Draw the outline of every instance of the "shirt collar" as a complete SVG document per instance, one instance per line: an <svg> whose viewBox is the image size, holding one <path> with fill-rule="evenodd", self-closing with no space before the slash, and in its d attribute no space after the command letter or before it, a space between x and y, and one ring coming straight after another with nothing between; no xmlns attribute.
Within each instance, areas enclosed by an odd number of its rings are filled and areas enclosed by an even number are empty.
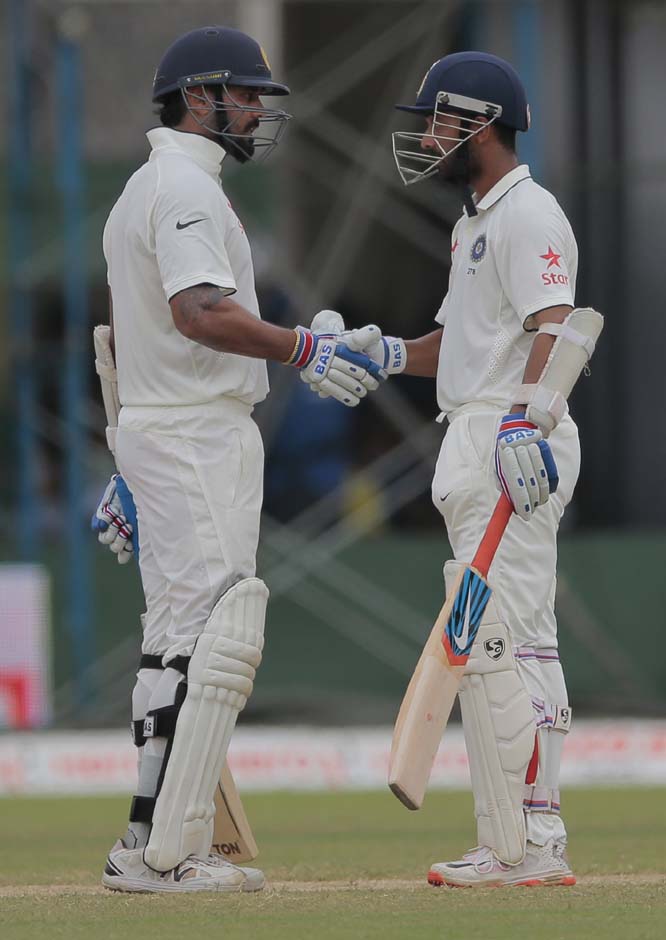
<svg viewBox="0 0 666 940"><path fill-rule="evenodd" d="M153 151L176 150L186 153L190 157L206 172L215 177L219 176L225 153L224 149L214 141L199 134L181 131L165 127L157 127L149 130L147 136Z"/></svg>
<svg viewBox="0 0 666 940"><path fill-rule="evenodd" d="M475 203L477 211L484 211L489 209L495 204L512 188L518 183L525 179L530 178L530 173L529 166L525 164L521 164L513 169L499 180L480 200L475 199Z"/></svg>

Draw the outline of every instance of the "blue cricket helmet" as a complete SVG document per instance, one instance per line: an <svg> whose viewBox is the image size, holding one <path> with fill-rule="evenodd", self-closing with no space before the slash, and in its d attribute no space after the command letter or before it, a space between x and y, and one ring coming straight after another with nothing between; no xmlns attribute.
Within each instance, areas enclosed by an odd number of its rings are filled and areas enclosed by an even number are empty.
<svg viewBox="0 0 666 940"><path fill-rule="evenodd" d="M506 61L494 55L475 51L466 51L445 56L434 63L426 74L420 88L414 105L396 105L396 109L419 114L429 114L435 111L438 94L442 92L458 95L501 106L501 113L496 122L519 131L527 131L530 123L529 110L525 89L515 69Z"/></svg>
<svg viewBox="0 0 666 940"><path fill-rule="evenodd" d="M153 83L153 101L158 102L170 92L196 85L228 85L247 86L259 89L262 95L287 95L291 91L286 85L273 81L270 65L263 49L254 39L237 29L221 26L210 26L193 30L178 38L166 51L157 68Z"/></svg>

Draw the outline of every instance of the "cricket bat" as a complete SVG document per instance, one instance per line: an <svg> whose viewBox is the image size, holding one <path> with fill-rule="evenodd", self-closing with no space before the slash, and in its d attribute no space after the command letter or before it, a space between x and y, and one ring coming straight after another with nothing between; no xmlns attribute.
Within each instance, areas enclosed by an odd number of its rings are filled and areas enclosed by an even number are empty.
<svg viewBox="0 0 666 940"><path fill-rule="evenodd" d="M224 763L214 797L215 809L213 841L211 853L221 855L233 863L249 862L258 856L258 849L228 764Z"/></svg>
<svg viewBox="0 0 666 940"><path fill-rule="evenodd" d="M389 788L408 809L416 810L421 807L436 755L454 703L469 656L491 593L487 580L488 570L513 511L510 500L502 493L472 563L464 566L432 629L404 696L394 729L389 768Z"/></svg>

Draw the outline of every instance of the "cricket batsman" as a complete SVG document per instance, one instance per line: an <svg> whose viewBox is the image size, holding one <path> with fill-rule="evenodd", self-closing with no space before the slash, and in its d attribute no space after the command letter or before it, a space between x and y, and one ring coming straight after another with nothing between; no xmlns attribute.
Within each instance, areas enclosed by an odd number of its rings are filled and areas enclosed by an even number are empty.
<svg viewBox="0 0 666 940"><path fill-rule="evenodd" d="M288 86L274 81L265 52L256 41L238 30L217 26L193 30L173 42L157 67L152 91L162 125L149 131L150 158L129 180L107 219L103 241L110 296L110 328L97 328L95 343L109 425L107 437L121 475L112 479L96 514L97 528L122 561L130 556L138 522L140 572L145 596L142 654L132 699L132 728L139 755L139 778L126 833L110 850L102 880L107 888L132 892L254 891L263 888L264 876L258 869L238 867L211 851L215 792L236 720L250 695L261 658L268 588L254 573L262 496L263 446L251 411L269 393L265 359L293 365L316 390L354 407L385 375L370 357L305 328L285 329L261 321L256 295L251 254L246 233L222 187L219 174L225 159L246 163L273 150L290 115L263 104L261 98L288 95Z"/></svg>
<svg viewBox="0 0 666 940"><path fill-rule="evenodd" d="M432 499L444 518L455 559L443 568L448 594L462 563L470 563L502 489L515 509L490 571L492 594L466 667L459 695L475 805L478 844L461 858L432 864L427 880L434 885L469 886L535 884L571 885L576 882L566 857L566 829L560 813L560 758L572 715L559 656L554 608L558 526L575 487L580 465L579 437L565 400L593 352L604 318L589 308L574 308L578 248L570 225L555 198L532 179L528 166L519 164L515 148L516 132L528 132L530 119L525 89L511 65L497 56L466 51L440 58L427 72L414 104L397 107L420 118L420 132L395 132L392 145L399 173L407 186L435 177L459 187L465 210L452 231L452 264L447 294L436 317L437 329L415 340L379 337L372 345L362 345L366 332L344 334L347 345L367 351L387 372L436 377L438 404L449 424L433 474Z"/></svg>

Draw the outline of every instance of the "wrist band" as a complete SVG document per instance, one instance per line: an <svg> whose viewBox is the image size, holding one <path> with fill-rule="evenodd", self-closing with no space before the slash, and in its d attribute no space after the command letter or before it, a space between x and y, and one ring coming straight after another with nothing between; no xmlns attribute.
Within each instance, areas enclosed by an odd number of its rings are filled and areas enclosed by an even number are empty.
<svg viewBox="0 0 666 940"><path fill-rule="evenodd" d="M284 363L293 366L297 368L301 368L308 363L315 345L315 338L311 331L298 327L295 331L297 335L295 346L290 356Z"/></svg>
<svg viewBox="0 0 666 940"><path fill-rule="evenodd" d="M288 358L284 360L284 364L288 365L292 365L296 358L301 340L300 333L296 328L293 332L295 333L295 340L293 348L291 353Z"/></svg>

